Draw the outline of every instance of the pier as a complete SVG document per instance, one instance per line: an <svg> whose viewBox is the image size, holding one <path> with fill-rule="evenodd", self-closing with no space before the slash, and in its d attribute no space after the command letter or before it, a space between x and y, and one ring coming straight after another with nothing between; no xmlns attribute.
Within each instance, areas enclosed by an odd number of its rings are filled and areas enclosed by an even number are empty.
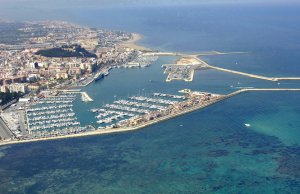
<svg viewBox="0 0 300 194"><path fill-rule="evenodd" d="M142 54L144 55L142 56L182 56L185 55L181 53L169 52L147 52Z"/></svg>
<svg viewBox="0 0 300 194"><path fill-rule="evenodd" d="M236 91L241 93L243 92L256 91L300 91L300 88L245 88L247 89L243 89Z"/></svg>
<svg viewBox="0 0 300 194"><path fill-rule="evenodd" d="M81 92L82 97L82 101L87 102L91 102L94 100L85 92Z"/></svg>
<svg viewBox="0 0 300 194"><path fill-rule="evenodd" d="M213 69L225 72L236 74L249 77L259 79L270 81L278 81L277 79L263 76L252 74L236 71L222 68L213 66L207 64L207 67Z"/></svg>
<svg viewBox="0 0 300 194"><path fill-rule="evenodd" d="M146 52L142 54L145 56L182 56L180 57L187 56L192 56L196 57L201 56L218 55L222 55L237 54L246 54L249 52L226 52L212 51L208 51L206 52L201 52L193 54L188 54L176 52Z"/></svg>
<svg viewBox="0 0 300 194"><path fill-rule="evenodd" d="M81 94L81 98L83 102L93 102L93 99L85 92L81 92L81 90L79 89L77 90L59 90L59 92L70 94Z"/></svg>
<svg viewBox="0 0 300 194"><path fill-rule="evenodd" d="M279 81L298 80L300 80L300 77L270 77L262 76L254 74L246 73L233 70L231 70L210 65L207 65L207 67L213 69L225 72L236 74L249 77L257 79L260 79L270 81L276 82Z"/></svg>

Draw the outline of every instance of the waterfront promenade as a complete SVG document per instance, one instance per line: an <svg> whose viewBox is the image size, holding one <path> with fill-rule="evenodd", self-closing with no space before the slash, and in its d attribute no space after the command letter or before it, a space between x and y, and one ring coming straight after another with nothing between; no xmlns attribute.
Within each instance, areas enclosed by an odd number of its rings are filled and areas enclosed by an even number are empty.
<svg viewBox="0 0 300 194"><path fill-rule="evenodd" d="M202 103L196 106L186 109L182 111L170 114L138 125L132 127L120 128L116 128L104 129L86 132L76 134L72 134L60 136L49 137L45 138L41 138L26 140L18 140L2 142L1 141L0 146L14 144L26 143L33 142L49 140L61 139L68 138L72 138L88 136L100 135L116 133L126 132L138 130L157 123L177 117L188 113L196 111L225 100L234 96L247 92L254 92L263 91L267 92L274 91L274 92L279 91L285 91L300 92L300 89L295 88L253 88L249 89L242 89L231 93L226 95L224 95L217 99L212 101Z"/></svg>

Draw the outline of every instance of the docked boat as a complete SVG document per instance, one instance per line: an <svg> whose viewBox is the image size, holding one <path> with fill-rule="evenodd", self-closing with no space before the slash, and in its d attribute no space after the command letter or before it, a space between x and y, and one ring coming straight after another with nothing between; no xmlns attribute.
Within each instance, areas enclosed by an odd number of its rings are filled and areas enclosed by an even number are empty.
<svg viewBox="0 0 300 194"><path fill-rule="evenodd" d="M105 71L107 72L104 72L104 76L108 76L109 75L109 71Z"/></svg>
<svg viewBox="0 0 300 194"><path fill-rule="evenodd" d="M101 72L98 73L94 76L94 80L97 81L98 81L104 77L104 74Z"/></svg>

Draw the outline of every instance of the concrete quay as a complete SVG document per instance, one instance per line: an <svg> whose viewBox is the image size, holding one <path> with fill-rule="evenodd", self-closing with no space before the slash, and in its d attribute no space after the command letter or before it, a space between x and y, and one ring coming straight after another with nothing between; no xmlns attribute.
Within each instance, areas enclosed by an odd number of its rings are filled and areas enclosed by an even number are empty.
<svg viewBox="0 0 300 194"><path fill-rule="evenodd" d="M67 93L72 94L81 94L81 98L83 102L93 102L93 99L85 92L81 92L81 90L79 89L75 90L59 90L59 92Z"/></svg>

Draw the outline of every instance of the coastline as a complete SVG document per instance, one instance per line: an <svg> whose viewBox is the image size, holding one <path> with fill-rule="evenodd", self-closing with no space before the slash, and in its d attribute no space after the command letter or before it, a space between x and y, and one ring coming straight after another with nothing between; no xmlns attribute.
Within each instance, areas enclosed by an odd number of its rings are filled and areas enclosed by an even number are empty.
<svg viewBox="0 0 300 194"><path fill-rule="evenodd" d="M139 45L138 42L139 41L144 38L143 37L141 34L136 33L132 33L132 37L131 39L127 41L121 42L118 46L122 48L129 48L138 50L143 51L153 51L152 49Z"/></svg>
<svg viewBox="0 0 300 194"><path fill-rule="evenodd" d="M61 139L76 138L92 136L110 134L127 132L139 130L157 123L171 119L188 113L193 112L206 107L212 105L228 98L227 95L225 95L213 101L190 108L181 112L179 112L164 116L154 120L138 125L130 127L122 128L114 128L103 130L97 130L93 131L67 135L62 136L58 136L43 138L33 139L27 140L13 141L1 142L0 145L1 146L17 144L30 143L44 141L56 140Z"/></svg>
<svg viewBox="0 0 300 194"><path fill-rule="evenodd" d="M222 97L210 102L193 107L186 110L168 115L165 116L136 126L124 128L114 128L103 130L98 130L87 132L75 134L66 135L62 136L58 136L43 138L34 139L26 140L22 140L16 141L18 140L2 142L0 143L0 147L2 146L13 145L17 144L30 143L44 141L57 140L61 139L76 138L92 136L110 134L118 133L122 133L139 130L144 128L158 123L164 121L189 113L196 111L217 103L232 97L246 92L265 91L265 92L272 91L293 91L300 92L300 87L299 89L285 88L254 88L250 89L241 89L223 96Z"/></svg>

